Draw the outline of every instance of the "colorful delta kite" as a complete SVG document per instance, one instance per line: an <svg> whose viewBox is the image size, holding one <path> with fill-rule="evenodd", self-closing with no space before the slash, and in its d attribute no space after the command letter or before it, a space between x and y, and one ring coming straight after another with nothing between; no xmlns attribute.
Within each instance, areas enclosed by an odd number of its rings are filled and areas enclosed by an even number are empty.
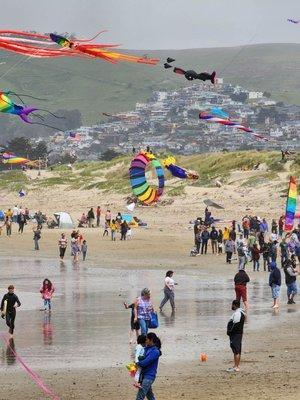
<svg viewBox="0 0 300 400"><path fill-rule="evenodd" d="M153 154L147 152L141 151L132 161L129 171L130 177L130 181L134 195L144 204L150 204L157 201L163 193L164 185L164 172L162 166ZM158 188L154 188L150 187L146 179L145 173L147 165L149 165L155 168L156 173L158 180Z"/></svg>
<svg viewBox="0 0 300 400"><path fill-rule="evenodd" d="M215 70L210 74L206 72L204 72L198 73L193 70L183 70L182 68L174 67L169 64L177 60L168 57L166 63L164 63L164 68L167 69L173 68L173 72L180 75L184 75L186 79L190 81L197 80L207 81L208 80L213 84L215 84L216 74Z"/></svg>
<svg viewBox="0 0 300 400"><path fill-rule="evenodd" d="M99 58L112 63L117 63L118 61L122 61L147 64L152 65L156 65L159 60L111 51L110 49L119 46L112 44L95 44L89 43L102 33L105 31L100 32L92 38L80 40L81 39L70 40L65 37L52 33L49 36L20 31L8 30L0 30L0 49L24 55L30 57L42 58L57 57L72 57L77 56L93 58Z"/></svg>
<svg viewBox="0 0 300 400"><path fill-rule="evenodd" d="M286 205L285 224L284 228L285 232L289 232L293 230L295 216L297 199L297 182L295 177L291 176L290 178L290 182L288 192Z"/></svg>
<svg viewBox="0 0 300 400"><path fill-rule="evenodd" d="M254 133L254 131L249 128L245 127L245 126L233 121L228 118L226 119L214 116L205 112L200 112L199 115L199 119L209 121L207 122L212 122L221 124L226 126L230 126L237 129L241 130L250 134L256 138L261 140L263 141L267 141L269 140L265 137L258 134Z"/></svg>
<svg viewBox="0 0 300 400"><path fill-rule="evenodd" d="M228 119L229 118L229 114L224 111L220 108L215 106L211 108L211 113L216 116L226 119Z"/></svg>
<svg viewBox="0 0 300 400"><path fill-rule="evenodd" d="M287 21L293 23L293 24L297 24L300 23L300 20L291 19L287 19Z"/></svg>
<svg viewBox="0 0 300 400"><path fill-rule="evenodd" d="M0 91L0 112L8 114L17 115L25 122L29 124L40 125L48 127L52 129L60 130L60 129L50 125L40 122L33 121L28 119L29 113L40 120L44 121L44 117L39 114L33 114L34 112L39 111L45 112L51 115L56 118L65 118L57 116L48 110L43 109L31 106L29 107L25 105L19 105L13 102L11 98L7 96L9 95L16 96L22 101L20 96L24 97L28 97L35 98L27 95L21 95L11 91L6 91L4 92ZM42 98L37 100L43 100Z"/></svg>
<svg viewBox="0 0 300 400"><path fill-rule="evenodd" d="M176 159L171 156L166 159L163 162L164 167L168 169L173 176L182 179L196 180L200 178L196 171L187 170L176 165Z"/></svg>

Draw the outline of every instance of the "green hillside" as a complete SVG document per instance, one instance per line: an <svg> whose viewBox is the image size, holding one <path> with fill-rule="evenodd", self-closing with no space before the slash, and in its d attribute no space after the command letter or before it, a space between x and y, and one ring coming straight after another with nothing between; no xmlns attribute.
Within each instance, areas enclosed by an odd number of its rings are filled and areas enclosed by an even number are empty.
<svg viewBox="0 0 300 400"><path fill-rule="evenodd" d="M195 170L199 175L199 180L195 182L177 179L173 179L170 173L165 169L167 193L171 197L184 195L186 186L214 187L216 178L225 185L230 185L230 174L235 171L253 171L254 166L259 163L265 167L256 171L253 176L246 173L240 176L239 181L240 186L257 187L272 184L281 188L280 179L280 174L300 176L300 154L295 155L288 163L281 161L281 153L274 151L239 151L226 153L211 153L189 156L181 156L176 158L178 165ZM43 173L39 179L29 179L31 172L23 172L19 169L0 171L0 190L16 192L22 189L33 191L45 188L61 187L65 190L89 190L94 189L106 193L118 193L128 196L131 192L128 169L130 165L131 156L121 156L109 161L87 161L75 163L72 170L66 165L58 165L49 170L45 177ZM151 183L156 184L156 178L150 174ZM158 155L159 160L165 159L165 155Z"/></svg>
<svg viewBox="0 0 300 400"><path fill-rule="evenodd" d="M162 64L167 56L176 57L176 65L184 67L210 71L214 69L230 83L243 85L245 88L270 91L275 99L291 103L300 104L300 44L266 44L242 47L228 48L132 52L136 54L144 54L148 52L148 56L161 58L162 62L155 67L138 64L123 64L113 65L100 60L73 58L39 60L41 59L25 59L19 65L15 65L22 57L1 51L0 77L4 75L1 79L1 89L9 89L49 99L46 107L55 110L60 108L69 109L80 109L85 123L95 123L101 120L101 112L118 112L132 109L137 101L143 101L147 99L153 90L177 88L189 83L181 77L163 69ZM15 67L6 73L14 64Z"/></svg>

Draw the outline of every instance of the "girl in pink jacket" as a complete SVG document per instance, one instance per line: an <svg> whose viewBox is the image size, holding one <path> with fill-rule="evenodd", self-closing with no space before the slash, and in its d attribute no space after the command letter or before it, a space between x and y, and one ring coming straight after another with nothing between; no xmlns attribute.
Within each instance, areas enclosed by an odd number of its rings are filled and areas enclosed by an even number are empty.
<svg viewBox="0 0 300 400"><path fill-rule="evenodd" d="M40 292L44 301L44 310L47 311L51 311L51 299L55 290L55 289L52 283L49 279L45 279L40 290Z"/></svg>

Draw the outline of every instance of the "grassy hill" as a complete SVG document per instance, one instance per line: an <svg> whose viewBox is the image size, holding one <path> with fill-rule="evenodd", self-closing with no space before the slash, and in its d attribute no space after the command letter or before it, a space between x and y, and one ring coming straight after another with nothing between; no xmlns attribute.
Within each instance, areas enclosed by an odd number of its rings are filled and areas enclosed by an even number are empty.
<svg viewBox="0 0 300 400"><path fill-rule="evenodd" d="M177 158L178 165L195 170L199 173L199 181L191 182L173 178L169 172L165 169L166 185L165 196L171 197L184 195L186 186L207 187L215 187L215 180L218 179L224 186L237 185L241 187L251 187L255 188L272 184L286 192L286 188L281 182L282 178L287 181L289 175L300 176L300 154L296 155L291 161L281 163L281 153L273 151L265 152L251 151L241 151L229 153L213 153L189 156L181 156ZM24 173L19 170L5 171L0 172L0 190L18 193L21 188L34 192L45 188L50 194L51 188L60 188L64 191L69 190L89 191L93 189L100 193L131 195L128 170L131 158L130 156L122 156L108 162L100 161L75 163L72 171L67 165L59 165L50 170L43 172L40 178L36 179L36 171L34 171L35 178L33 180L30 172ZM152 184L156 185L155 174L149 173L148 178ZM257 170L252 169L258 162L262 166ZM162 155L158 158L162 160L166 157Z"/></svg>
<svg viewBox="0 0 300 400"><path fill-rule="evenodd" d="M143 101L147 99L153 90L178 88L189 83L181 77L174 74L169 70L164 70L162 64L167 56L172 56L177 60L176 65L184 67L210 71L214 69L229 82L241 85L248 89L266 90L272 93L273 98L291 103L300 104L300 44L267 44L242 47L228 48L157 51L141 51L132 53L139 54L148 53L149 57L158 57L163 61L156 67L142 65L126 64L112 65L101 60L73 58L69 59L26 59L6 74L5 73L20 60L21 56L0 51L1 61L0 69L1 83L1 89L11 89L15 91L49 99L46 107L55 110L60 108L69 109L80 109L85 123L95 123L101 120L101 113L123 111L132 109L137 101Z"/></svg>

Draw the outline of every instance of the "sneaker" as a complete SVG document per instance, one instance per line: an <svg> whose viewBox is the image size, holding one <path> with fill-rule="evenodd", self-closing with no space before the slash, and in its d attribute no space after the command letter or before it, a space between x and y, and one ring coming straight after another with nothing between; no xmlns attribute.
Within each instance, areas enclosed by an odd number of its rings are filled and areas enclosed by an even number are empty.
<svg viewBox="0 0 300 400"><path fill-rule="evenodd" d="M293 302L290 298L287 303L288 304L293 304Z"/></svg>
<svg viewBox="0 0 300 400"><path fill-rule="evenodd" d="M292 300L292 304L296 304L294 300Z"/></svg>
<svg viewBox="0 0 300 400"><path fill-rule="evenodd" d="M234 367L230 367L232 368L228 368L226 371L230 373L232 373L236 372Z"/></svg>

